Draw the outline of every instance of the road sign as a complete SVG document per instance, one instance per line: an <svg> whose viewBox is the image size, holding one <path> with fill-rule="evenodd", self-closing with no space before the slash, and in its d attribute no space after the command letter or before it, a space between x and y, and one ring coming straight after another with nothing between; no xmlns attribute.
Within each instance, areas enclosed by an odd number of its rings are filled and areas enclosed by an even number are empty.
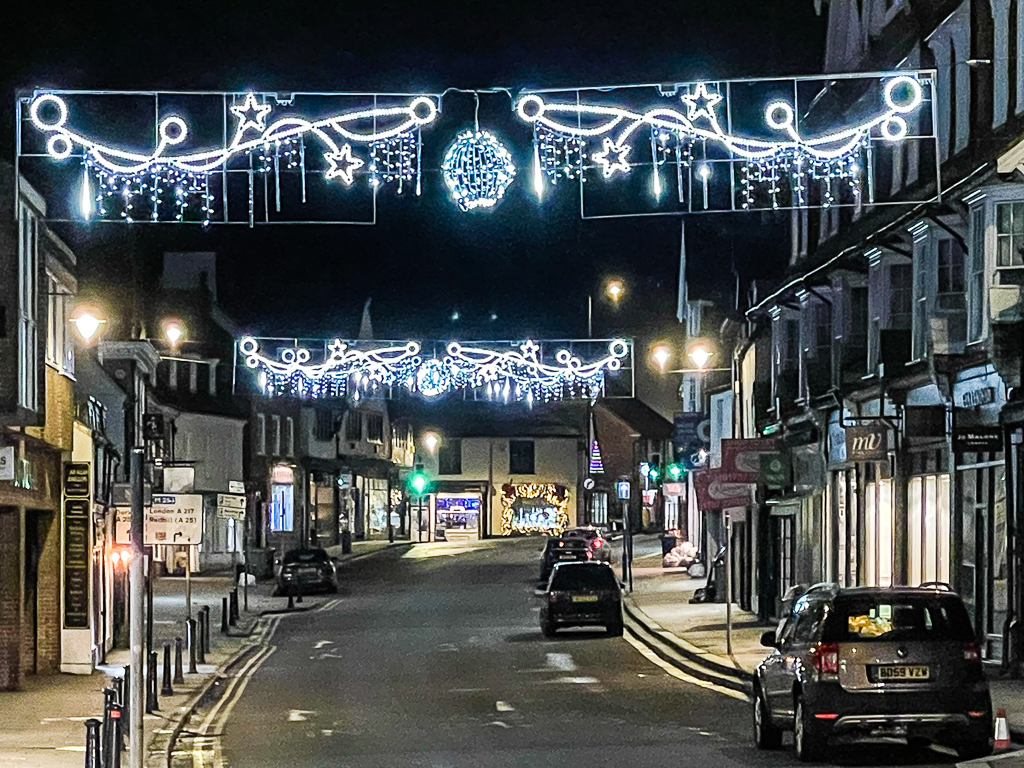
<svg viewBox="0 0 1024 768"><path fill-rule="evenodd" d="M176 494L174 495L153 495L153 507L146 511L145 530L145 544L156 544L189 545L202 543L203 521L203 497L197 494Z"/></svg>
<svg viewBox="0 0 1024 768"><path fill-rule="evenodd" d="M244 482L240 481L236 481L232 480L228 484L229 493L234 494L244 494L245 491Z"/></svg>
<svg viewBox="0 0 1024 768"><path fill-rule="evenodd" d="M217 517L227 519L243 520L245 518L246 500L245 495L218 494L217 499Z"/></svg>
<svg viewBox="0 0 1024 768"><path fill-rule="evenodd" d="M114 541L118 544L126 544L130 543L131 516L131 507L121 506L115 508L115 528Z"/></svg>
<svg viewBox="0 0 1024 768"><path fill-rule="evenodd" d="M618 480L616 484L617 497L621 500L628 500L630 497L630 480Z"/></svg>
<svg viewBox="0 0 1024 768"><path fill-rule="evenodd" d="M685 495L685 483L681 482L665 482L662 487L663 492L666 497L680 497Z"/></svg>

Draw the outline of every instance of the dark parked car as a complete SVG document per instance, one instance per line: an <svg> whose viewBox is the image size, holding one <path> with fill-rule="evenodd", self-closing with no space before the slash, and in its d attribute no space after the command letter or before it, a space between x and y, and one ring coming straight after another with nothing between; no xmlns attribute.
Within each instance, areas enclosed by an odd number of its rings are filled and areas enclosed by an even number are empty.
<svg viewBox="0 0 1024 768"><path fill-rule="evenodd" d="M592 562L562 562L555 565L546 588L542 594L544 599L540 615L540 623L543 634L551 638L560 627L603 625L609 635L621 636L623 632L621 589L610 566L604 563Z"/></svg>
<svg viewBox="0 0 1024 768"><path fill-rule="evenodd" d="M959 596L945 586L912 588L842 588L824 583L811 588L794 603L792 611L776 631L764 633L761 643L775 649L756 670L753 703L754 740L760 749L779 747L783 730L792 730L798 759L810 762L822 758L831 736L900 736L913 745L935 742L954 748L964 760L982 757L992 752L992 711L990 695L969 615Z"/></svg>
<svg viewBox="0 0 1024 768"><path fill-rule="evenodd" d="M592 553L587 541L583 539L569 539L556 538L547 540L541 559L539 580L543 583L547 581L555 564L559 562L588 560L592 559Z"/></svg>
<svg viewBox="0 0 1024 768"><path fill-rule="evenodd" d="M581 539L586 540L590 548L593 559L606 562L610 562L611 558L611 551L608 542L603 533L600 529L593 527L580 527L568 529L564 531L561 538L568 539Z"/></svg>
<svg viewBox="0 0 1024 768"><path fill-rule="evenodd" d="M337 594L339 588L335 564L324 549L301 548L288 551L283 557L277 580L277 595L286 595L300 587L303 594L315 591L324 591Z"/></svg>

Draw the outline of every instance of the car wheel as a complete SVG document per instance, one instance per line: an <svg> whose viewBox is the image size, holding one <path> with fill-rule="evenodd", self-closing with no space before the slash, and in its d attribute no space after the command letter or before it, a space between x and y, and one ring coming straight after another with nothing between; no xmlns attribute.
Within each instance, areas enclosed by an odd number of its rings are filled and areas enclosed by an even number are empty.
<svg viewBox="0 0 1024 768"><path fill-rule="evenodd" d="M932 743L930 739L917 736L919 737L907 737L907 745L913 750L923 750L929 748Z"/></svg>
<svg viewBox="0 0 1024 768"><path fill-rule="evenodd" d="M820 760L824 755L826 743L825 738L820 734L815 732L814 723L803 702L802 696L798 696L796 702L794 724L794 741L796 756L801 762L812 762Z"/></svg>
<svg viewBox="0 0 1024 768"><path fill-rule="evenodd" d="M606 625L606 631L607 635L615 637L622 637L624 630L623 622L620 618L618 621L608 625Z"/></svg>
<svg viewBox="0 0 1024 768"><path fill-rule="evenodd" d="M541 630L544 636L548 638L554 637L556 633L554 623L549 620L543 620L541 623Z"/></svg>
<svg viewBox="0 0 1024 768"><path fill-rule="evenodd" d="M971 738L955 745L955 749L960 759L965 761L979 759L991 755L993 751L993 745L991 740L986 736L979 738Z"/></svg>
<svg viewBox="0 0 1024 768"><path fill-rule="evenodd" d="M752 709L753 713L753 724L755 745L759 750L778 749L782 742L782 731L771 722L770 715L762 694L759 690L755 690Z"/></svg>

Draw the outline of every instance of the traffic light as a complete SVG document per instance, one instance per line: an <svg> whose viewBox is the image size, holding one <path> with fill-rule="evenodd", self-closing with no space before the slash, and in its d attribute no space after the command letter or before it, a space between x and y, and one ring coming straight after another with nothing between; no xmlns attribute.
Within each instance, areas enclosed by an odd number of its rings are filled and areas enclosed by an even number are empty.
<svg viewBox="0 0 1024 768"><path fill-rule="evenodd" d="M662 477L662 467L658 464L651 464L648 473L648 478L652 486L660 484Z"/></svg>
<svg viewBox="0 0 1024 768"><path fill-rule="evenodd" d="M423 464L417 464L412 472L407 479L408 489L415 495L422 496L428 491L430 484L429 478L423 468Z"/></svg>
<svg viewBox="0 0 1024 768"><path fill-rule="evenodd" d="M685 466L681 463L677 462L668 465L666 469L668 480L674 482L680 480L685 474Z"/></svg>

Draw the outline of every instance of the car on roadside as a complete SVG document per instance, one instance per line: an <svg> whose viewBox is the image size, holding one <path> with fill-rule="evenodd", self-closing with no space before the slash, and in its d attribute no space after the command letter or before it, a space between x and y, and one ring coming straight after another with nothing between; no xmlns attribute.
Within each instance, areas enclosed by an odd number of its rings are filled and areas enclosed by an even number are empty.
<svg viewBox="0 0 1024 768"><path fill-rule="evenodd" d="M903 737L914 747L937 743L955 749L963 760L984 757L992 752L992 704L969 614L960 597L945 585L883 588L875 587L842 588L834 584L817 584L800 596L777 630L764 633L761 644L774 649L755 671L753 695L753 732L758 749L779 748L783 731L793 731L797 758L804 762L823 759L831 737Z"/></svg>
<svg viewBox="0 0 1024 768"><path fill-rule="evenodd" d="M316 591L322 591L330 593L338 593L339 585L336 566L334 561L325 550L314 548L297 548L284 553L277 576L277 587L276 592L278 596L299 593L305 594Z"/></svg>
<svg viewBox="0 0 1024 768"><path fill-rule="evenodd" d="M592 552L588 542L581 538L574 539L552 538L547 540L541 556L539 582L547 582L554 566L559 562L589 560L593 559Z"/></svg>
<svg viewBox="0 0 1024 768"><path fill-rule="evenodd" d="M601 529L594 527L577 527L565 530L562 534L561 538L566 539L582 539L587 542L592 554L593 559L606 562L610 562L611 558L611 551L608 540Z"/></svg>
<svg viewBox="0 0 1024 768"><path fill-rule="evenodd" d="M540 594L543 598L540 616L541 632L547 637L552 637L558 629L577 626L604 626L608 635L621 636L623 632L622 603L621 588L611 567L604 563L589 561L577 562L560 562L555 565L545 589Z"/></svg>

